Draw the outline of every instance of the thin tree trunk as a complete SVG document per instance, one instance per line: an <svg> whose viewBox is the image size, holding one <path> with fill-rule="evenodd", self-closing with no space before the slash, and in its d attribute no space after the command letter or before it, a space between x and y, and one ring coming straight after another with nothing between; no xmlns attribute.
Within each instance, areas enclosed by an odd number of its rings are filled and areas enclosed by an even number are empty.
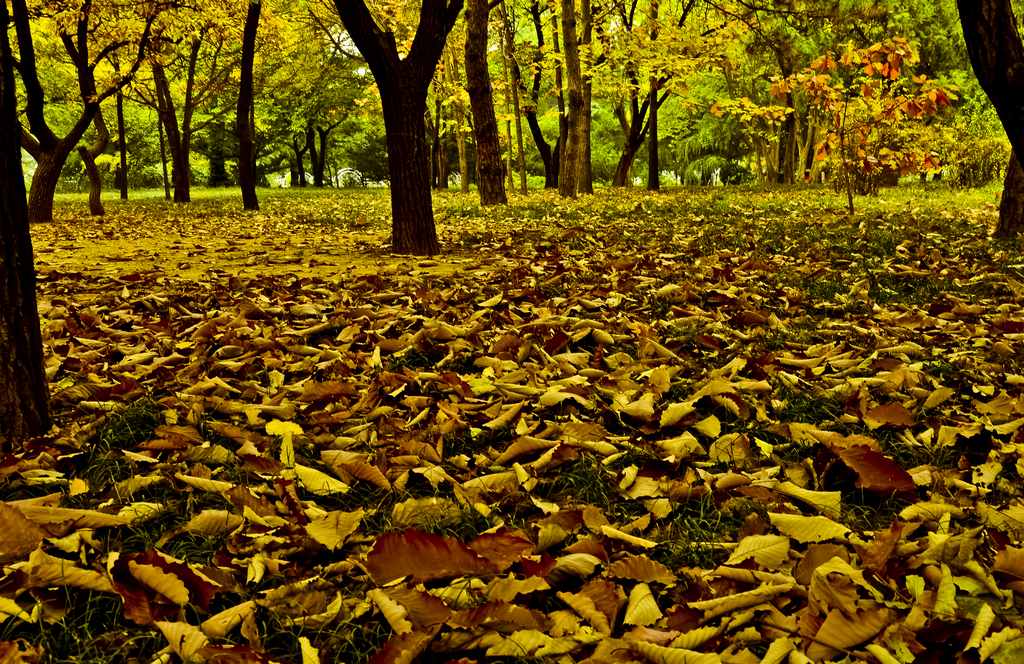
<svg viewBox="0 0 1024 664"><path fill-rule="evenodd" d="M659 81L657 76L652 75L649 80L649 111L650 115L648 129L648 178L647 187L649 191L660 191L660 186L659 131L658 126L658 116L659 110L658 97ZM651 25L649 34L652 43L656 42L658 36L659 0L650 0L649 17Z"/></svg>
<svg viewBox="0 0 1024 664"><path fill-rule="evenodd" d="M322 127L318 126L316 129L319 142L319 161L317 165L318 175L320 184L316 186L322 187L326 185L327 181L325 174L327 166L327 155L329 143L328 139L333 127Z"/></svg>
<svg viewBox="0 0 1024 664"><path fill-rule="evenodd" d="M160 154L162 170L162 179L164 191L164 196L165 200L171 200L171 194L167 163L166 146L163 123L158 113L157 123L158 127Z"/></svg>
<svg viewBox="0 0 1024 664"><path fill-rule="evenodd" d="M102 179L94 159L104 153L109 143L110 135L101 110L98 110L94 116L93 123L96 130L96 138L91 146L78 146L78 152L83 162L90 185L89 200L90 213L94 216L103 216L105 211L102 202Z"/></svg>
<svg viewBox="0 0 1024 664"><path fill-rule="evenodd" d="M468 0L466 11L465 69L477 150L478 192L482 206L507 204L503 173L499 132L494 109L493 95L487 58L489 13L488 0Z"/></svg>
<svg viewBox="0 0 1024 664"><path fill-rule="evenodd" d="M119 186L120 200L127 201L129 197L129 188L127 157L127 148L123 106L124 102L122 90L118 90L116 94L116 109L118 128L119 171L118 186Z"/></svg>
<svg viewBox="0 0 1024 664"><path fill-rule="evenodd" d="M18 443L46 433L50 427L47 390L35 289L35 274L22 168L20 138L13 58L8 36L8 16L6 3L0 3L0 450L15 451Z"/></svg>
<svg viewBox="0 0 1024 664"><path fill-rule="evenodd" d="M624 187L632 185L631 171L636 156L642 144L642 139L637 141L628 140L624 146L615 170L612 184L616 187Z"/></svg>
<svg viewBox="0 0 1024 664"><path fill-rule="evenodd" d="M581 193L592 194L594 190L593 185L592 152L592 102L593 84L589 69L593 61L592 53L593 17L593 11L591 0L581 0L582 33L580 44L586 48L588 74L583 78L582 87L582 97L583 109L579 119L580 161L577 189Z"/></svg>
<svg viewBox="0 0 1024 664"><path fill-rule="evenodd" d="M582 150L581 137L581 127L584 108L583 85L576 27L575 0L562 0L562 14L563 41L565 56L565 64L568 92L567 117L569 126L563 164L560 175L559 194L564 197L576 197L578 192L579 173Z"/></svg>
<svg viewBox="0 0 1024 664"><path fill-rule="evenodd" d="M559 26L555 0L549 0L549 8L551 12L552 47L556 56L555 63L555 86L559 116L559 135L553 155L555 162L554 169L560 185L560 181L565 162L564 153L568 143L569 123L567 112L563 75L563 68L561 54L561 42L559 36Z"/></svg>
<svg viewBox="0 0 1024 664"><path fill-rule="evenodd" d="M253 70L257 35L262 3L258 0L252 0L249 5L245 21L243 33L239 94L236 111L236 127L239 144L239 178L244 210L259 210L259 204L256 189L254 130L252 116L254 104L253 93Z"/></svg>
<svg viewBox="0 0 1024 664"><path fill-rule="evenodd" d="M1008 164L1000 203L998 224L993 237L1003 239L1012 239L1018 236L1024 229L1024 171L1015 153L1013 153Z"/></svg>
<svg viewBox="0 0 1024 664"><path fill-rule="evenodd" d="M539 0L534 0L529 9L537 40L537 47L533 60L533 79L528 101L524 111L531 136L540 156L544 168L545 182L545 189L556 189L558 184L557 143L554 152L544 136L539 123L538 112L543 69L545 40ZM522 73L516 60L511 60L513 81L522 88ZM505 22L505 38L512 48L514 37L510 21Z"/></svg>
<svg viewBox="0 0 1024 664"><path fill-rule="evenodd" d="M516 142L518 149L518 167L520 183L520 192L524 195L528 192L526 164L524 147L520 93L520 81L513 81L510 72L515 59L511 44L507 37L506 32L509 21L503 0L500 6L503 29L500 35L501 46L504 57L503 62L506 85L511 91L512 110L515 123Z"/></svg>

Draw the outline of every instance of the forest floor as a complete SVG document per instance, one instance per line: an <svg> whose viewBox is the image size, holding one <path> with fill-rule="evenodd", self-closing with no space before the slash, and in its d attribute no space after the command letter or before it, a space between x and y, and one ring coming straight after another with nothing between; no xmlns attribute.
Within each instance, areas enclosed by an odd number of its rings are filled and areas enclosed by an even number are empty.
<svg viewBox="0 0 1024 664"><path fill-rule="evenodd" d="M154 199L111 203L103 220L88 219L81 197L63 197L54 224L32 228L39 267L40 309L57 429L0 464L0 661L378 662L443 661L655 662L950 661L1021 661L1024 651L1024 248L987 238L996 216L994 194L909 186L866 200L852 219L832 192L807 188L764 192L746 189L604 192L568 204L546 193L515 199L513 208L481 211L472 196L440 194L434 202L445 254L428 260L390 255L385 191L262 192L263 212L242 214L232 192L204 193L189 207Z"/></svg>

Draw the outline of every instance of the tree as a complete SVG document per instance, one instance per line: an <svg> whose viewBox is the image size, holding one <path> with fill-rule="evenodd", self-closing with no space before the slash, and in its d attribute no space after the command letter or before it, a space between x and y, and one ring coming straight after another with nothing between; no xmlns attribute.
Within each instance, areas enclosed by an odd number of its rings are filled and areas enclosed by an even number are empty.
<svg viewBox="0 0 1024 664"><path fill-rule="evenodd" d="M418 26L408 53L401 57L393 30L382 28L373 17L364 0L334 0L338 14L350 37L364 58L376 81L380 94L388 149L392 215L392 245L394 252L432 255L439 250L432 208L430 184L430 151L427 144L425 123L427 92L446 42L462 8L463 0L422 0Z"/></svg>
<svg viewBox="0 0 1024 664"><path fill-rule="evenodd" d="M508 204L504 185L500 143L487 56L488 46L488 27L490 8L487 0L468 0L466 14L465 65L467 86L473 118L477 152L478 188L481 204L485 206Z"/></svg>
<svg viewBox="0 0 1024 664"><path fill-rule="evenodd" d="M11 447L15 441L43 434L49 429L48 397L43 362L42 345L35 291L35 276L24 181L22 172L14 72L15 64L8 35L9 18L7 5L4 1L0 6L0 447ZM15 2L15 12L24 12L24 3ZM19 15L23 27L27 25L27 15Z"/></svg>
<svg viewBox="0 0 1024 664"><path fill-rule="evenodd" d="M567 118L569 129L559 180L559 194L564 197L575 197L578 192L581 156L584 124L582 118L584 109L583 82L579 50L579 39L577 34L575 0L562 0L562 15L563 43L565 58L565 67L568 91Z"/></svg>
<svg viewBox="0 0 1024 664"><path fill-rule="evenodd" d="M92 0L81 0L81 4L54 3L52 7L45 5L47 29L55 31L73 67L77 80L80 108L65 134L59 137L46 119L46 97L40 79L28 8L25 0L11 0L20 58L18 69L25 89L25 111L28 127L21 127L22 146L36 159L37 166L29 193L29 217L32 222L48 222L52 220L54 194L64 164L98 114L101 103L128 84L136 73L146 53L153 24L164 5L157 3L104 4L99 15ZM134 50L132 64L124 75L113 70L102 88L97 82L97 70L124 49Z"/></svg>
<svg viewBox="0 0 1024 664"><path fill-rule="evenodd" d="M244 210L259 210L259 205L256 190L254 132L253 73L256 45L256 39L261 9L261 0L252 0L249 5L244 27L242 49L240 83L236 115L236 126L239 143L239 178Z"/></svg>
<svg viewBox="0 0 1024 664"><path fill-rule="evenodd" d="M956 0L970 61L980 84L995 107L1013 149L1006 175L999 220L995 235L1002 238L1009 238L1020 234L1024 228L1024 176L1018 156L1024 154L1024 49L1013 10L1011 0Z"/></svg>

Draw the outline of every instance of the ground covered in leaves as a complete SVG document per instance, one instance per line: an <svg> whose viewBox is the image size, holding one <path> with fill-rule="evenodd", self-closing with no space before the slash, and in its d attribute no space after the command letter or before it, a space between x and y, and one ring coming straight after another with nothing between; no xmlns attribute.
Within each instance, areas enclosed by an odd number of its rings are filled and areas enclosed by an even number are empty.
<svg viewBox="0 0 1024 664"><path fill-rule="evenodd" d="M0 461L0 661L413 662L799 662L825 660L1015 662L1024 655L1024 258L1020 246L995 243L985 237L995 215L990 197L923 190L887 192L850 220L830 194L817 191L751 192L717 189L660 195L605 193L571 205L538 193L505 210L481 212L468 196L440 196L436 210L448 255L427 261L388 255L385 192L265 195L263 214L244 216L227 196L176 208L157 202L114 204L102 222L83 217L80 202L64 205L52 226L35 228L47 362L59 431Z"/></svg>

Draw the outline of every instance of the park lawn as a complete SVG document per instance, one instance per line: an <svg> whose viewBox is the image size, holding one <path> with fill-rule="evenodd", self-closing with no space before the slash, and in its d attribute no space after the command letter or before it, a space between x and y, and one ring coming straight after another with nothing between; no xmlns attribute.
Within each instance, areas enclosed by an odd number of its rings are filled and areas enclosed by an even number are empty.
<svg viewBox="0 0 1024 664"><path fill-rule="evenodd" d="M511 208L481 210L472 196L444 192L434 199L444 254L428 259L390 255L386 191L261 191L263 212L241 213L234 191L206 192L186 207L153 198L109 205L107 218L89 219L81 197L62 196L54 224L34 228L44 343L59 430L0 462L0 560L0 652L49 661L315 661L443 661L780 662L793 650L815 659L906 661L915 653L978 649L1000 661L1017 661L1024 646L1024 620L1011 608L1024 580L1024 256L1021 245L988 240L996 215L994 192L909 186L861 200L853 218L829 189L679 189L660 194L609 190L569 203L547 193L514 198Z"/></svg>

